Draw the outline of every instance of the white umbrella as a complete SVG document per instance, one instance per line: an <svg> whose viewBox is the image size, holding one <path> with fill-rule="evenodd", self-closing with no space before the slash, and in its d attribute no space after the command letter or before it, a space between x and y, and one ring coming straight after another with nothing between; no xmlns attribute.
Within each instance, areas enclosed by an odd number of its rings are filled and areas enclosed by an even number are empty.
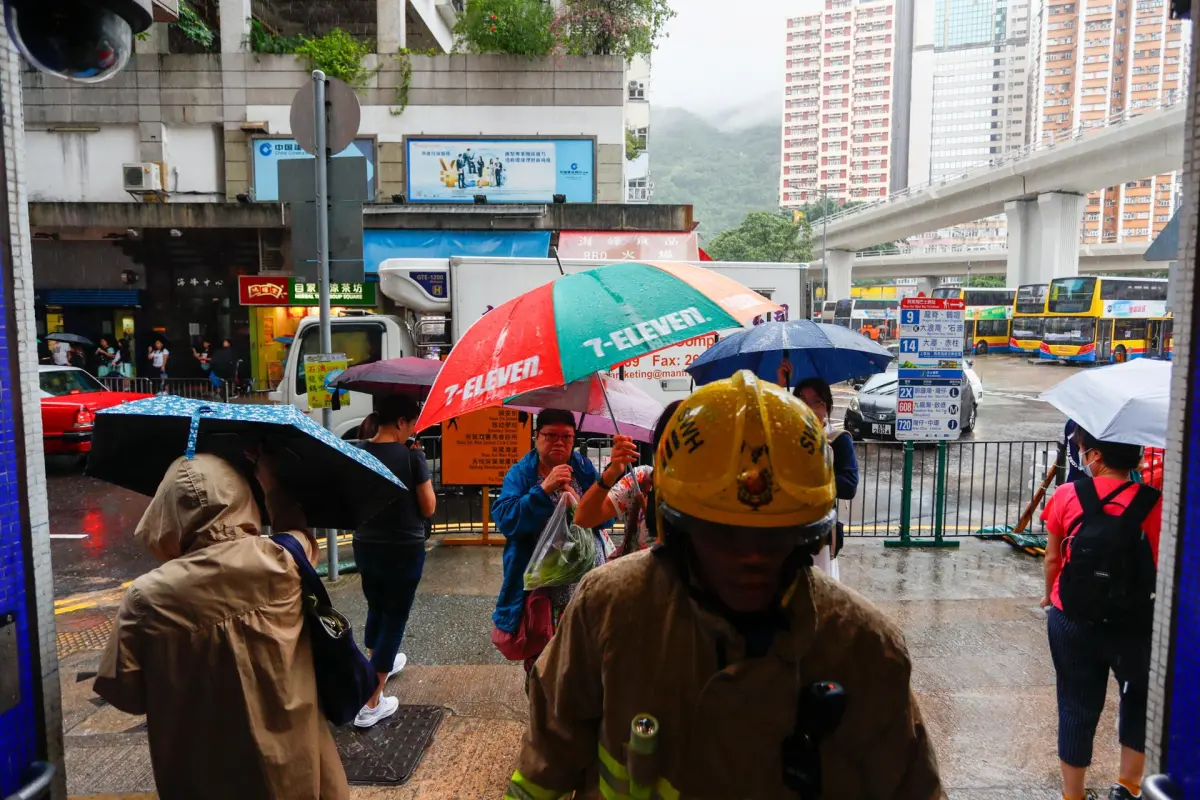
<svg viewBox="0 0 1200 800"><path fill-rule="evenodd" d="M1143 358L1121 364L1084 370L1068 378L1040 395L1040 399L1057 408L1099 440L1165 448L1171 377L1171 362Z"/></svg>

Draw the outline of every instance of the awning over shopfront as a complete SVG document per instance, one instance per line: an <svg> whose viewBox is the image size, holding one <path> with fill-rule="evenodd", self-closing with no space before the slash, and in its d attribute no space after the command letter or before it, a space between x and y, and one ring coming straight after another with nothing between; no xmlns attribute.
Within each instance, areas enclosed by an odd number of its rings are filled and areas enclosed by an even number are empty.
<svg viewBox="0 0 1200 800"><path fill-rule="evenodd" d="M48 289L35 292L38 300L46 305L55 306L76 306L135 307L141 305L141 290L103 289Z"/></svg>
<svg viewBox="0 0 1200 800"><path fill-rule="evenodd" d="M701 258L696 233L601 231L561 231L559 238L558 253L561 258L607 261L635 260L684 261L696 262Z"/></svg>
<svg viewBox="0 0 1200 800"><path fill-rule="evenodd" d="M551 233L547 231L460 231L436 230L367 229L364 233L364 260L366 273L376 273L381 263L388 258L449 258L454 256L548 258Z"/></svg>

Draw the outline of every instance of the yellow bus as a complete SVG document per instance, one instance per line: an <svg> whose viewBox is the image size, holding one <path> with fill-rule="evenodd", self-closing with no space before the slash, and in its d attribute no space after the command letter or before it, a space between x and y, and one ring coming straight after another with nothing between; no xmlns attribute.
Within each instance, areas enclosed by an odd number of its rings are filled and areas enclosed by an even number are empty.
<svg viewBox="0 0 1200 800"><path fill-rule="evenodd" d="M1014 303L1010 337L1010 350L1019 354L1023 353L1032 357L1038 357L1042 340L1042 336L1049 286L1048 284L1027 284L1018 287L1016 298Z"/></svg>
<svg viewBox="0 0 1200 800"><path fill-rule="evenodd" d="M1117 363L1146 356L1150 322L1167 318L1167 279L1098 277L1080 277L1054 279L1049 285L1046 314L1039 354L1042 359L1088 363Z"/></svg>
<svg viewBox="0 0 1200 800"><path fill-rule="evenodd" d="M936 298L961 299L965 301L964 347L966 351L981 355L998 352L1008 352L1010 348L1011 322L1014 302L1017 290L1009 288L975 287L937 287L931 294Z"/></svg>

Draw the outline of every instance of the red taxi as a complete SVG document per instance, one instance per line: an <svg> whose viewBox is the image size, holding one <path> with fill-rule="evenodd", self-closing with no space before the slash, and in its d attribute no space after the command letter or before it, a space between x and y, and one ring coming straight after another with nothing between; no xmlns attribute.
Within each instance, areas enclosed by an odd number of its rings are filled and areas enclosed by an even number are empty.
<svg viewBox="0 0 1200 800"><path fill-rule="evenodd" d="M90 451L95 415L98 410L153 396L148 394L114 391L109 389L89 373L79 368L60 366L39 366L39 377L45 454L50 455L83 455Z"/></svg>

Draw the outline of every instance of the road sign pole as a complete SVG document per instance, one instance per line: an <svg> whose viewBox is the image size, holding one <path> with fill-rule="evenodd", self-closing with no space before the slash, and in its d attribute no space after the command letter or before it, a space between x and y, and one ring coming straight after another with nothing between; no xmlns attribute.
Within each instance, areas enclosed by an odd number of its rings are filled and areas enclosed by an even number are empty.
<svg viewBox="0 0 1200 800"><path fill-rule="evenodd" d="M316 147L314 162L315 168L318 271L320 345L322 354L332 353L330 290L328 173L327 122L325 74L320 70L313 70L312 75L314 86L314 120ZM338 580L339 555L336 529L327 528L325 532L327 546L328 576L330 581ZM326 407L322 409L322 426L331 430L333 426L332 408Z"/></svg>
<svg viewBox="0 0 1200 800"><path fill-rule="evenodd" d="M935 540L940 547L943 540L945 508L947 456L947 442L943 440L937 442L937 460L935 482L935 510L934 533Z"/></svg>

